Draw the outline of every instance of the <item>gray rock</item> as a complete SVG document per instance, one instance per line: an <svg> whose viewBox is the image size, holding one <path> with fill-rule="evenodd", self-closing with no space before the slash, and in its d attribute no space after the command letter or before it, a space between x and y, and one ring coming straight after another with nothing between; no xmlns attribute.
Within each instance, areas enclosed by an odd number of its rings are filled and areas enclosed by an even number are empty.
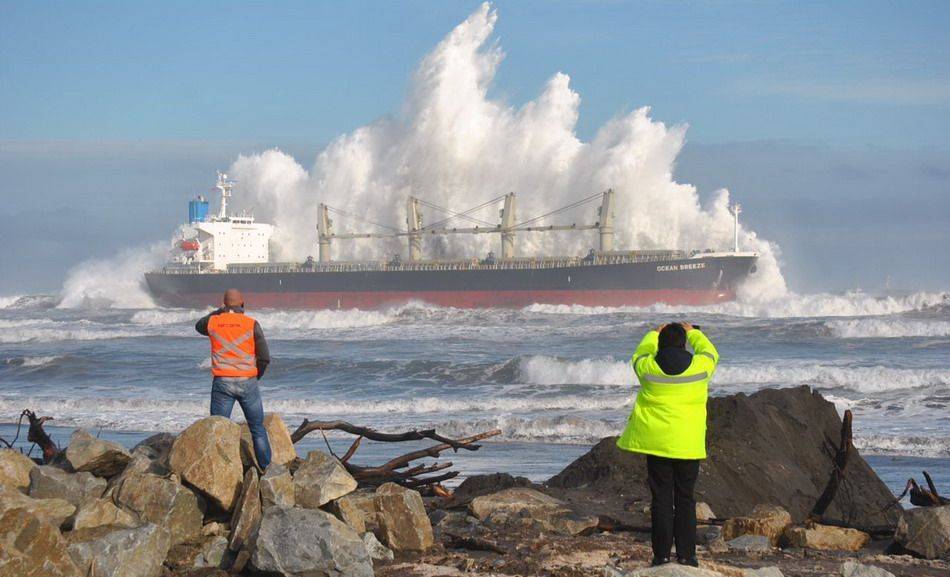
<svg viewBox="0 0 950 577"><path fill-rule="evenodd" d="M247 544L252 543L258 529L262 514L260 489L257 470L251 466L245 474L242 485L242 493L231 517L231 534L229 544L230 550L237 552Z"/></svg>
<svg viewBox="0 0 950 577"><path fill-rule="evenodd" d="M292 476L286 466L278 463L272 463L267 469L265 473L260 479L260 486L262 507L266 508L271 506L292 507L295 505L295 490Z"/></svg>
<svg viewBox="0 0 950 577"><path fill-rule="evenodd" d="M846 561L841 568L841 577L895 577L893 573L881 568L869 565L862 564L854 561Z"/></svg>
<svg viewBox="0 0 950 577"><path fill-rule="evenodd" d="M95 537L89 540L78 540L71 542L67 549L77 566L86 574L98 577L158 577L162 571L162 565L171 545L167 529L153 524L147 524L137 528L112 531L100 536L96 533L92 533ZM73 538L83 539L81 534Z"/></svg>
<svg viewBox="0 0 950 577"><path fill-rule="evenodd" d="M176 545L199 535L202 529L203 514L197 496L190 490L180 484L174 476L168 479L149 474L136 473L127 476L114 492L114 502L119 506L135 514L141 521L153 523L167 528L171 536L171 544Z"/></svg>
<svg viewBox="0 0 950 577"><path fill-rule="evenodd" d="M761 554L771 552L771 547L770 542L768 537L761 535L753 535L743 535L734 539L727 541L726 544L730 550L743 553Z"/></svg>
<svg viewBox="0 0 950 577"><path fill-rule="evenodd" d="M65 453L66 459L75 471L80 472L86 471L100 477L112 477L123 471L130 459L130 454L126 449L117 443L96 438L84 429L77 429L72 435Z"/></svg>
<svg viewBox="0 0 950 577"><path fill-rule="evenodd" d="M46 465L33 468L30 472L31 483L29 493L31 497L43 499L63 499L77 507L84 501L101 497L106 488L106 481L88 472L70 473L56 467Z"/></svg>
<svg viewBox="0 0 950 577"><path fill-rule="evenodd" d="M624 577L723 577L720 573L704 569L671 563L662 566L645 568L626 573Z"/></svg>
<svg viewBox="0 0 950 577"><path fill-rule="evenodd" d="M320 507L331 501L354 491L357 487L357 482L345 469L337 459L320 451L311 451L307 457L294 474L295 498L296 506L301 507L315 509Z"/></svg>
<svg viewBox="0 0 950 577"><path fill-rule="evenodd" d="M505 527L515 526L555 532L564 535L577 535L598 525L598 516L581 514L571 509L566 503L531 488L515 487L475 498L468 505L474 516L490 525Z"/></svg>
<svg viewBox="0 0 950 577"><path fill-rule="evenodd" d="M178 573L197 568L216 568L223 569L229 567L233 556L228 549L228 539L223 536L203 536L199 539L176 545L170 549L164 563L168 567Z"/></svg>
<svg viewBox="0 0 950 577"><path fill-rule="evenodd" d="M382 544L372 532L367 532L362 535L362 540L371 559L375 561L380 560L394 560L394 555L393 551Z"/></svg>
<svg viewBox="0 0 950 577"><path fill-rule="evenodd" d="M351 577L372 577L374 573L371 559L362 540L356 532L329 513L313 509L271 507L265 510L251 558L252 565L259 571L276 573L285 577L307 577L321 575L337 575Z"/></svg>
<svg viewBox="0 0 950 577"><path fill-rule="evenodd" d="M145 439L133 447L131 451L132 455L140 454L155 462L166 469L170 469L168 461L172 446L177 436L170 433L158 433Z"/></svg>
<svg viewBox="0 0 950 577"><path fill-rule="evenodd" d="M742 573L743 577L784 577L784 575L778 567L774 566L768 566L755 569L744 569Z"/></svg>
<svg viewBox="0 0 950 577"><path fill-rule="evenodd" d="M920 507L904 511L899 521L894 538L896 542L908 550L929 559L936 559L950 556L950 504L938 507Z"/></svg>

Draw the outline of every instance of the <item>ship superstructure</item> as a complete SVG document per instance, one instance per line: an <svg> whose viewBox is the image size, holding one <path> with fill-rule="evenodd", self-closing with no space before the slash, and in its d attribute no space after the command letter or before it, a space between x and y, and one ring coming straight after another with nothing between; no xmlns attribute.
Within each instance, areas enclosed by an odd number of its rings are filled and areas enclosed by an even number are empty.
<svg viewBox="0 0 950 577"><path fill-rule="evenodd" d="M248 212L232 217L226 208L234 184L219 172L220 208L217 217L208 217L208 203L202 198L192 201L189 210L190 226L177 242L170 261L162 270L146 273L147 286L161 303L176 306L205 306L215 304L225 288L239 288L259 307L322 308L375 308L417 300L445 306L469 307L522 306L539 303L605 306L667 304L707 304L733 299L737 285L755 270L756 253L739 251L738 229L739 204L732 207L735 232L733 250L615 250L615 192L609 189L586 197L567 206L519 222L517 218L515 193L507 193L460 213L413 196L407 199L405 229L370 223L381 230L373 232L337 232L332 216L367 222L363 218L323 204L318 205L316 228L317 259L310 257L301 262L270 262L271 225L256 222ZM518 256L516 239L522 234L596 231L597 247L577 256ZM485 235L498 235L500 252L466 259L425 259L424 238L443 235ZM357 239L403 239L407 251L387 259L368 261L334 260L334 243ZM595 222L586 224L543 225L547 219L599 200ZM493 205L500 206L499 220L493 224L473 215ZM446 216L426 226L422 210L438 211ZM461 220L467 226L451 226Z"/></svg>

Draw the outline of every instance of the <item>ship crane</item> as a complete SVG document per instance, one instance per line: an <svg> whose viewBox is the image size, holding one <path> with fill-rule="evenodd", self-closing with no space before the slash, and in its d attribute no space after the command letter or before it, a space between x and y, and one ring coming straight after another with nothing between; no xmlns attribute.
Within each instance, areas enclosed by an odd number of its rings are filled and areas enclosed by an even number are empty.
<svg viewBox="0 0 950 577"><path fill-rule="evenodd" d="M331 245L333 240L400 238L408 236L409 260L414 263L422 259L422 237L427 235L474 234L499 234L501 238L501 259L511 259L515 257L515 238L517 233L598 230L600 251L604 253L614 251L614 190L609 190L591 195L568 205L521 222L516 222L516 194L512 192L502 195L462 212L456 212L427 201L411 196L407 199L406 230L400 230L324 204L319 204L317 222L320 263L331 263ZM599 198L601 202L598 211L598 221L592 224L549 225L543 226L535 224L540 221L594 201ZM334 233L331 213L370 224L388 231L375 233ZM500 223L494 224L474 217L471 213L503 200L503 205L500 214ZM423 226L422 205L450 215L444 219L427 226ZM446 227L446 223L454 219L464 219L476 225L468 227Z"/></svg>

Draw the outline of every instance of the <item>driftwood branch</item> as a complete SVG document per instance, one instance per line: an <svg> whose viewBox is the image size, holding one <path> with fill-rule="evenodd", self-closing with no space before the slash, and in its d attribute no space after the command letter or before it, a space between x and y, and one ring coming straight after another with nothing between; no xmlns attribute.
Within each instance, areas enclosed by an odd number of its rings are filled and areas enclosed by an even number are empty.
<svg viewBox="0 0 950 577"><path fill-rule="evenodd" d="M474 451L480 448L478 441L501 434L500 430L489 431L459 439L453 439L437 434L435 430L413 430L400 433L384 433L368 427L355 425L345 421L312 421L305 419L290 437L295 444L313 431L320 431L326 443L326 431L335 430L346 432L357 436L343 456L338 459L350 474L363 486L377 486L389 482L393 482L409 488L429 487L460 475L455 470L436 475L431 474L451 468L453 464L449 462L426 465L413 465L413 461L427 457L436 458L442 453L448 450L457 451L461 449ZM364 438L375 441L386 442L399 442L431 439L439 442L439 444L407 453L392 459L378 466L357 465L350 462Z"/></svg>
<svg viewBox="0 0 950 577"><path fill-rule="evenodd" d="M374 441L387 442L401 442L430 439L448 445L454 450L462 449L471 450L478 450L478 446L458 440L451 439L437 434L434 429L420 430L413 430L401 433L382 433L371 428L354 425L348 422L340 420L332 421L310 421L305 419L297 429L292 433L291 438L294 443L298 442L311 432L318 431L338 430L369 439Z"/></svg>
<svg viewBox="0 0 950 577"><path fill-rule="evenodd" d="M51 417L37 417L33 411L27 409L22 412L21 417L26 415L29 425L27 440L38 445L42 450L44 463L50 463L58 455L59 450L48 434L43 428L43 424L53 418Z"/></svg>
<svg viewBox="0 0 950 577"><path fill-rule="evenodd" d="M809 515L810 520L819 520L833 501L843 478L848 463L848 459L853 449L852 414L851 410L846 410L843 417L840 435L840 443L833 457L833 467L824 490L816 502Z"/></svg>

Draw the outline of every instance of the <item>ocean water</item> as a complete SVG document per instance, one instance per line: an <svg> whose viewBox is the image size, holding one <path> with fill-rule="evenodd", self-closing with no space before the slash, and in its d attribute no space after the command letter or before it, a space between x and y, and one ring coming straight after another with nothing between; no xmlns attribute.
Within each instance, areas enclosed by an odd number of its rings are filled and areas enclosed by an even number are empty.
<svg viewBox="0 0 950 577"><path fill-rule="evenodd" d="M600 438L621 431L637 389L627 361L645 330L662 322L683 319L700 324L722 353L722 362L712 385L712 395L803 385L812 385L840 408L854 410L856 444L895 489L928 466L944 487L950 476L950 294L922 293L886 296L852 293L840 295L791 296L782 302L763 305L736 303L690 309L660 305L647 308L597 308L537 305L515 310L465 310L410 304L379 311L286 311L249 309L267 333L274 360L261 384L267 410L280 412L292 428L304 418L345 420L390 431L429 426L455 437L499 427L504 434L477 453L447 456L468 474L500 470L542 479L560 470ZM129 444L152 431L176 431L207 413L210 387L208 342L192 326L205 311L176 309L58 308L56 297L29 296L0 298L0 435L10 439L22 408L53 417L58 441L65 442L72 427L90 427ZM357 455L370 461L396 449L368 444ZM333 446L345 449L346 435L330 435ZM323 445L318 434L306 446Z"/></svg>

